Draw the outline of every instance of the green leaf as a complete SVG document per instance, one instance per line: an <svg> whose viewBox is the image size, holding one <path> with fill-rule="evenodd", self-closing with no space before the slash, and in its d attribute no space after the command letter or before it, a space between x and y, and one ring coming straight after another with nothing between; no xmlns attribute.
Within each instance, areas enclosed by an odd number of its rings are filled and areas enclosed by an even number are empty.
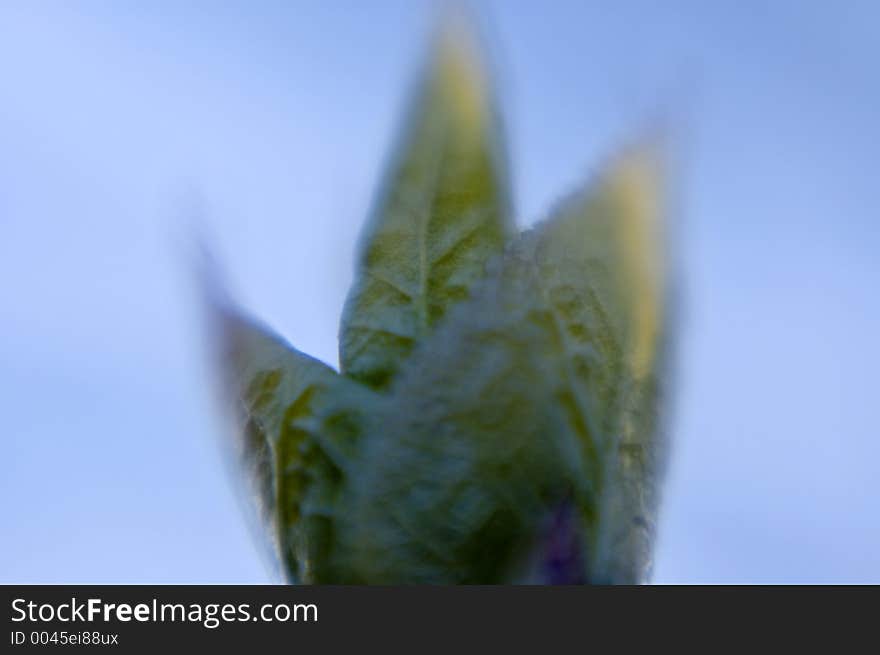
<svg viewBox="0 0 880 655"><path fill-rule="evenodd" d="M532 318L533 281L527 277L513 278L496 271L476 290L473 298L455 308L433 336L403 365L392 388L381 431L372 436L363 453L362 465L351 479L353 503L342 535L361 581L380 584L423 583L502 583L528 579L529 558L553 512L576 494L572 487L585 478L580 470L579 446L565 429L553 391L554 361L544 357L544 327Z"/></svg>
<svg viewBox="0 0 880 655"><path fill-rule="evenodd" d="M340 330L340 357L342 372L375 388L387 388L399 366L418 343L427 337L450 307L468 297L472 285L483 276L486 261L501 251L510 233L509 196L500 138L485 72L476 55L474 44L462 26L449 26L440 34L418 91L386 181L364 235L354 284L346 303Z"/></svg>
<svg viewBox="0 0 880 655"><path fill-rule="evenodd" d="M490 276L409 359L392 387L390 409L364 452L363 465L352 479L354 504L344 534L359 574L368 582L495 582L559 580L557 544L569 543L563 580L632 583L645 579L654 527L658 450L655 436L657 379L655 371L661 348L662 266L657 225L660 197L659 170L648 150L635 150L620 158L599 180L564 203L552 218L513 243ZM579 510L568 518L570 505Z"/></svg>
<svg viewBox="0 0 880 655"><path fill-rule="evenodd" d="M631 583L642 581L649 574L657 501L656 488L663 445L657 433L658 369L663 365L665 272L661 217L663 197L660 153L656 145L646 144L625 151L591 184L561 205L553 217L534 231L533 263L543 302L552 320L554 341L560 354L560 391L570 408L571 426L580 438L592 492L583 509L590 535L589 550L590 576L597 581Z"/></svg>
<svg viewBox="0 0 880 655"><path fill-rule="evenodd" d="M380 401L369 390L339 375L328 366L292 348L276 335L226 306L216 308L215 317L223 350L224 371L237 406L239 456L256 491L257 510L272 535L277 554L289 578L294 582L313 583L336 579L343 564L335 554L335 526L345 479L351 468L358 444Z"/></svg>

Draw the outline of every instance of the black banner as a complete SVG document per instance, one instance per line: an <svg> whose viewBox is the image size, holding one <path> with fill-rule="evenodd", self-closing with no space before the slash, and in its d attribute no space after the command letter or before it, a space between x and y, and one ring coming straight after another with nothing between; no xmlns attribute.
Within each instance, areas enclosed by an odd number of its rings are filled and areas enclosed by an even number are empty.
<svg viewBox="0 0 880 655"><path fill-rule="evenodd" d="M812 645L836 646L873 632L880 595L875 587L380 587L288 586L7 586L2 588L6 619L3 653L51 649L130 652L249 649L260 652L318 649L322 651L353 648L383 649L394 646L416 653L426 647L454 649L515 647L536 651L647 648L693 642L710 647L737 642L752 649L776 638L784 644L805 639Z"/></svg>

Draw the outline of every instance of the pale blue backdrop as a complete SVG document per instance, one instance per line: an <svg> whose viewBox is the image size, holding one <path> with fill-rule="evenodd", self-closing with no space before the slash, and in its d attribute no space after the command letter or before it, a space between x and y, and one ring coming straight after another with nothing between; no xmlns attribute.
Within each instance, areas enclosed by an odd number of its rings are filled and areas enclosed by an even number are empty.
<svg viewBox="0 0 880 655"><path fill-rule="evenodd" d="M241 296L301 348L335 364L337 319L352 273L352 253L435 7L421 2L53 2L2 0L0 4L0 523L0 582L263 582L272 579L245 525L220 449L187 259L187 216L197 204ZM880 582L880 432L878 428L880 147L880 11L873 1L504 2L475 3L496 62L507 115L519 222L531 222L620 143L658 115L674 116L681 162L680 245L684 281L678 401L672 426L676 442L663 506L656 582Z"/></svg>

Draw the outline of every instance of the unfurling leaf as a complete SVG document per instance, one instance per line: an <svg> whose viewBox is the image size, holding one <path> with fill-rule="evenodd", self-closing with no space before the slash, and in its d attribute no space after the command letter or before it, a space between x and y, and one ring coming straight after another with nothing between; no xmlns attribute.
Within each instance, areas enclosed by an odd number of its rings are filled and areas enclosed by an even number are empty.
<svg viewBox="0 0 880 655"><path fill-rule="evenodd" d="M530 551L550 514L571 497L583 476L572 470L580 467L578 444L569 438L553 395L553 361L547 360L543 326L532 318L533 283L529 277L509 278L496 272L476 290L472 298L456 307L434 334L403 366L393 384L381 430L372 436L363 452L362 466L352 479L354 502L347 515L346 546L365 583L502 583L526 577Z"/></svg>
<svg viewBox="0 0 880 655"><path fill-rule="evenodd" d="M483 68L475 52L475 44L461 26L449 26L440 34L419 88L387 178L363 238L354 285L346 303L340 331L340 359L342 372L375 388L387 388L398 368L417 344L425 339L452 306L467 297L473 284L483 277L486 261L501 251L511 232L507 179L498 125Z"/></svg>
<svg viewBox="0 0 880 655"><path fill-rule="evenodd" d="M665 272L661 218L664 199L660 157L657 147L646 145L626 151L591 184L568 200L527 239L532 239L533 264L543 302L554 326L554 341L561 355L559 374L560 393L570 407L571 425L582 441L586 472L593 492L583 510L588 527L590 576L598 581L632 583L642 581L649 571L651 547L655 530L656 487L662 447L657 430L658 367L663 365Z"/></svg>
<svg viewBox="0 0 880 655"><path fill-rule="evenodd" d="M305 583L320 582L338 576L334 569L338 562L333 553L335 523L339 497L363 431L380 402L369 390L339 375L328 366L294 349L273 333L228 307L217 307L215 318L223 351L223 363L229 389L237 405L239 456L255 489L258 512L270 531L281 564L291 581Z"/></svg>
<svg viewBox="0 0 880 655"><path fill-rule="evenodd" d="M512 580L633 583L645 580L654 528L658 450L655 425L656 368L661 340L662 267L659 240L638 235L657 229L662 183L651 153L645 149L628 152L594 182L564 204L550 219L515 242L469 301L461 304L403 366L391 389L389 412L363 452L362 466L352 480L355 500L347 517L347 549L365 582L508 582ZM565 571L561 577L549 569L557 542L567 544Z"/></svg>
<svg viewBox="0 0 880 655"><path fill-rule="evenodd" d="M290 580L307 583L639 583L650 571L663 445L657 426L667 345L666 276L661 219L665 201L659 149L645 145L627 151L532 230L513 236L501 139L485 76L466 34L457 25L442 32L419 86L399 147L365 234L340 329L341 374L290 347L271 332L241 316L229 303L212 303L229 388L238 410L240 455L257 489L258 503Z"/></svg>

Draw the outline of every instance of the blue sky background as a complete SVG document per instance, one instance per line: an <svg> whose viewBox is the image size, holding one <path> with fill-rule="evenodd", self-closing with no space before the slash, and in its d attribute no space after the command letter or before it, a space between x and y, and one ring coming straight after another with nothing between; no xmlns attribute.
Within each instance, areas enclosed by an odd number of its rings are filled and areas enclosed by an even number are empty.
<svg viewBox="0 0 880 655"><path fill-rule="evenodd" d="M337 320L352 274L352 254L435 10L434 4L414 2L51 2L2 0L0 12L0 582L263 582L272 579L248 530L215 435L218 431L187 259L187 208L200 197L207 224L242 299L301 348L335 364ZM877 424L880 317L880 165L880 74L880 12L873 2L476 2L495 57L507 119L519 222L525 226L658 113L671 113L679 127L681 255L684 275L678 393L672 428L675 443L663 509L655 582L880 582L880 431Z"/></svg>

